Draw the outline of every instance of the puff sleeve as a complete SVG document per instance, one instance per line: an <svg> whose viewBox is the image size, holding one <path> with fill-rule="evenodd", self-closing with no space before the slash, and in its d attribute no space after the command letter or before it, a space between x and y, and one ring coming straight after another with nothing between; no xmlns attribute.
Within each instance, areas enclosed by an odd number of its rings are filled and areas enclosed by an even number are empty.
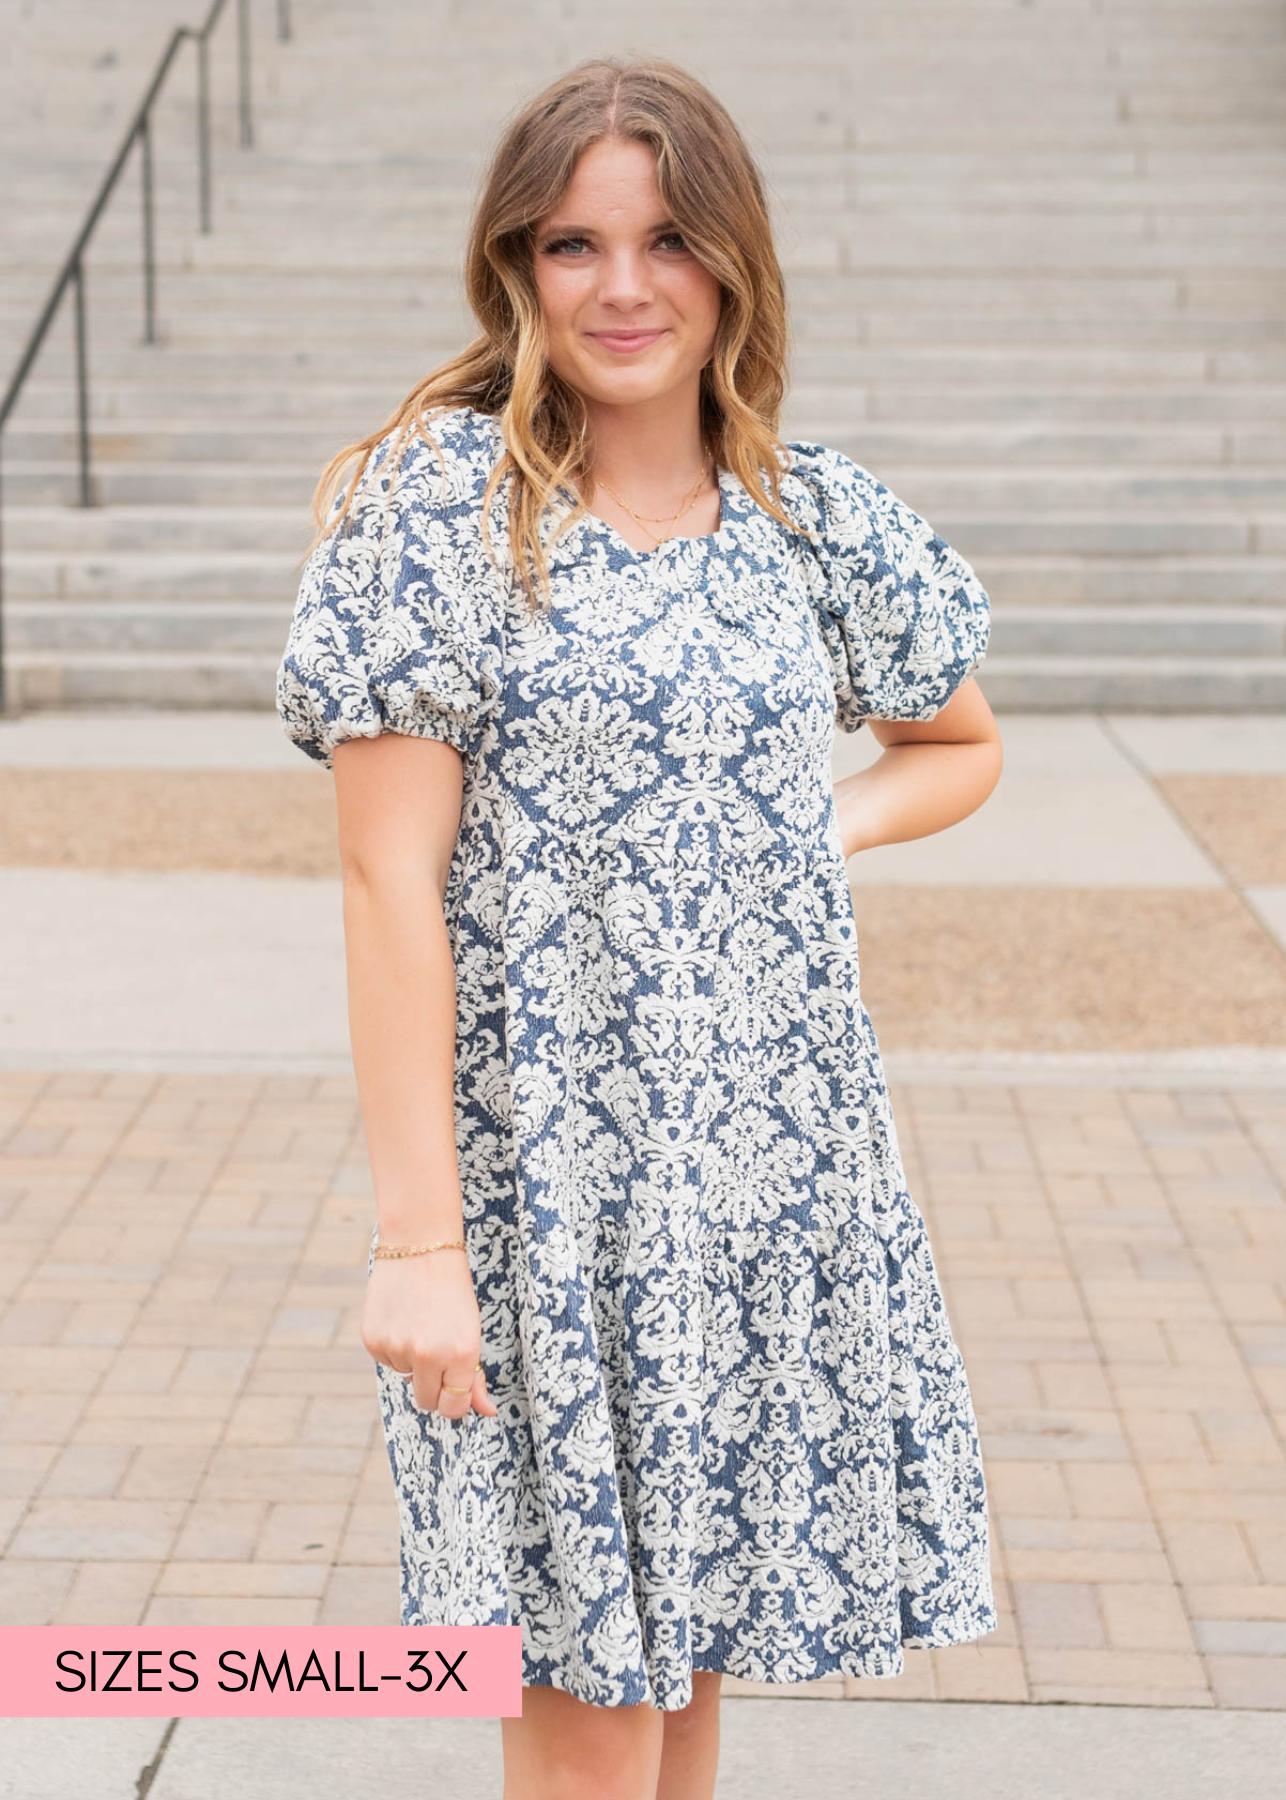
<svg viewBox="0 0 1286 1800"><path fill-rule="evenodd" d="M469 756L476 752L499 683L502 594L481 538L478 471L474 463L454 455L449 435L443 446L447 479L431 445L415 436L390 477L387 464L395 433L389 432L374 448L348 519L316 546L303 571L276 683L276 708L286 737L329 770L336 745L347 739L393 733L442 739ZM331 509L332 521L343 506L342 492Z"/></svg>
<svg viewBox="0 0 1286 1800"><path fill-rule="evenodd" d="M925 721L932 719L986 658L990 629L990 600L970 565L928 523L867 470L839 452L814 442L788 443L803 505L797 516L816 535L806 551L817 620L834 676L837 724L846 731L857 730L868 718Z"/></svg>

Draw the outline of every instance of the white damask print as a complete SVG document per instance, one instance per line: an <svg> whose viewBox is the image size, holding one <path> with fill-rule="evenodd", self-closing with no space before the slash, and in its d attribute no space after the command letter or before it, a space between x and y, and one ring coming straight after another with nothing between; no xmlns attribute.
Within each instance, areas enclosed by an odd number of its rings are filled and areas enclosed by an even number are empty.
<svg viewBox="0 0 1286 1800"><path fill-rule="evenodd" d="M953 1645L995 1630L985 1486L973 1405L920 1213L908 1192L878 1045L860 994L857 932L831 787L832 732L874 718L931 719L987 654L989 599L968 564L866 469L818 443L792 441L782 498L812 542L774 521L727 470L718 531L642 553L590 514L552 545L553 606L533 618L519 583L491 566L481 540L482 488L504 448L496 420L462 406L430 419L448 468L419 440L392 482L383 439L347 531L320 544L305 569L276 685L287 737L328 768L338 742L388 731L445 739L464 755L463 814L445 900L457 973L456 1136L493 1418L421 1413L400 1377L376 1365L379 1400L400 1512L402 1623L521 1625L525 1683L555 1686L598 1705L686 1706L696 1669L773 1682L900 1673L904 1647ZM493 499L492 541L505 545L506 488Z"/></svg>

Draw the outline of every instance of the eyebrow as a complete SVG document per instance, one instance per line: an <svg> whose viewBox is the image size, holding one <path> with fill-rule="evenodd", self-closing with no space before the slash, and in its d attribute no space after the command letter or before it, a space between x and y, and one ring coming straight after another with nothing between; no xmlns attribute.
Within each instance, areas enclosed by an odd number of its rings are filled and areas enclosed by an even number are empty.
<svg viewBox="0 0 1286 1800"><path fill-rule="evenodd" d="M592 227L573 223L567 224L557 223L545 228L543 235L580 235L591 236L595 233ZM644 228L649 233L676 226L678 222L671 218L664 218Z"/></svg>

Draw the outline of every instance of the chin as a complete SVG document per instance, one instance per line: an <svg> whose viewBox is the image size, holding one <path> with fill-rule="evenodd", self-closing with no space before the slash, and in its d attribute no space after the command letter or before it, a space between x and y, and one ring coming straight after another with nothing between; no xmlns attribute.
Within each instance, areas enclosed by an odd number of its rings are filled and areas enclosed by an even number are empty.
<svg viewBox="0 0 1286 1800"><path fill-rule="evenodd" d="M622 372L616 380L605 380L600 368L586 374L578 384L588 398L603 404L630 404L660 398L673 390L677 384L673 374L663 377L643 371Z"/></svg>

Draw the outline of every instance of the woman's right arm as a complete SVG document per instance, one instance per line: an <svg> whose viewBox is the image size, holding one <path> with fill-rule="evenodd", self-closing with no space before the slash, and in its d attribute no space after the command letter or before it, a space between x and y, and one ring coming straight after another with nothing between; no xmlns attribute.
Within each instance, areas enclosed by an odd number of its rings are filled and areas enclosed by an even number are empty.
<svg viewBox="0 0 1286 1800"><path fill-rule="evenodd" d="M463 1237L463 1214L455 1136L454 1068L456 1029L455 968L443 909L446 881L459 827L463 768L460 752L443 740L388 733L340 743L334 755L351 1048L359 1103L371 1166L381 1243L411 1244ZM368 1283L360 1332L369 1354L398 1372L413 1371L413 1392L420 1407L457 1419L469 1411L496 1414L478 1364L481 1345L480 1313L465 1252L447 1249L413 1257L376 1260ZM443 1392L444 1383L471 1393Z"/></svg>

